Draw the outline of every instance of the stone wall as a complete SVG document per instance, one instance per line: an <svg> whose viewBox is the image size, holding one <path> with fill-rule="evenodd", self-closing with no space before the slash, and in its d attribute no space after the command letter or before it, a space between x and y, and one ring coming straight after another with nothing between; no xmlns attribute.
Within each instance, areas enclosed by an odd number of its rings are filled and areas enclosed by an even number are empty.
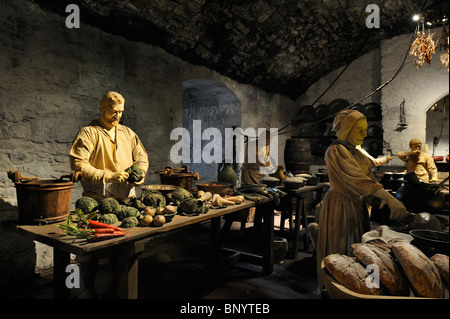
<svg viewBox="0 0 450 319"><path fill-rule="evenodd" d="M431 64L425 64L417 71L412 63L412 58L408 57L407 61L402 71L392 83L382 90L383 126L386 141L390 144L391 148L396 152L409 149L409 140L412 138L420 138L424 144L426 140L426 112L431 106L445 96L449 95L449 74L446 67L442 65L439 59L440 52L438 51L433 57ZM381 46L382 50L382 81L386 81L392 76L403 57L405 51L408 47L409 41L413 41L411 35L403 35L383 42ZM405 117L408 124L408 128L400 132L396 130L399 119L399 105L405 98ZM400 165L404 164L397 158L392 161L392 165ZM442 145L448 145L448 138L441 140ZM436 34L440 35L440 28ZM448 121L445 130L448 130ZM429 145L430 150L433 145Z"/></svg>
<svg viewBox="0 0 450 319"><path fill-rule="evenodd" d="M14 184L7 177L6 171L19 169L24 176L36 176L42 179L58 178L70 171L68 155L72 141L79 129L99 116L98 105L105 91L114 90L120 92L125 98L124 124L133 129L139 136L149 155L150 166L145 183L159 183L159 177L153 172L168 165L179 166L170 160L170 150L176 141L170 140L170 133L174 128L182 126L183 82L194 79L212 80L224 86L234 94L241 106L241 124L246 127L260 127L270 122L273 128L283 125L289 120L289 110L293 109L296 101L273 94L268 94L255 87L241 84L205 68L189 64L152 45L130 41L82 24L80 29L67 29L63 17L44 11L28 1L20 0L1 4L0 14L0 76L0 143L0 222L17 218L17 213L11 211L17 204ZM13 282L24 273L43 270L52 266L52 251L49 247L26 239L2 228L0 232L0 287L9 282ZM71 209L81 194L81 186L76 182L72 194ZM282 105L288 112L275 112Z"/></svg>
<svg viewBox="0 0 450 319"><path fill-rule="evenodd" d="M393 81L378 92L361 102L363 104L371 102L380 103L382 110L382 122L384 145L383 151L386 155L390 147L394 153L403 150L408 150L409 140L414 137L421 138L424 144L426 140L426 112L433 104L449 94L449 76L447 70L439 60L440 51L436 53L431 64L425 64L421 69L416 70L412 63L412 58L408 57L403 68ZM381 42L380 48L374 50L354 61L350 65L323 97L316 102L315 106L322 104L327 104L338 98L346 99L350 103L358 101L387 81L392 77L400 66L412 38L410 33ZM305 105L312 104L329 86L338 76L345 67L341 67L322 78L308 89L298 100L299 105ZM399 120L399 106L405 98L405 115L408 126L406 130L396 131ZM403 162L396 158L387 165L387 167L404 167ZM448 135L444 135L440 142L441 145L448 145ZM311 168L314 171L323 165L315 165ZM448 131L448 120L447 125L444 129ZM433 145L429 145L430 150Z"/></svg>

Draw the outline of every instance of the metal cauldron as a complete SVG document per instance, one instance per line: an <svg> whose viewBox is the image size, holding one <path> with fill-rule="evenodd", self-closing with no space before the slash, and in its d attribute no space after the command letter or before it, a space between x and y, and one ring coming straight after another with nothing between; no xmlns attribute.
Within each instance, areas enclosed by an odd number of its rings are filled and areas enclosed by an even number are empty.
<svg viewBox="0 0 450 319"><path fill-rule="evenodd" d="M445 204L445 200L443 195L439 191L439 186L437 185L426 183L416 183L410 182L405 180L403 185L396 192L395 197L399 200L404 204L408 211L415 212L422 212L424 211L432 213L437 213L442 212Z"/></svg>
<svg viewBox="0 0 450 319"><path fill-rule="evenodd" d="M404 175L404 184L396 192L395 197L402 202L409 211L414 212L424 212L437 213L442 212L445 205L445 199L443 195L440 191L441 185L420 182L414 172L410 172Z"/></svg>

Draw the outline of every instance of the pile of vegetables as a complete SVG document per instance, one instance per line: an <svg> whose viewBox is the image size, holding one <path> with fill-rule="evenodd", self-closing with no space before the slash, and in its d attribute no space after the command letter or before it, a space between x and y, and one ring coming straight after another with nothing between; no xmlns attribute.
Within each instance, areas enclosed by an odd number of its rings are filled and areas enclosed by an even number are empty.
<svg viewBox="0 0 450 319"><path fill-rule="evenodd" d="M193 216L207 213L209 208L220 208L243 203L246 199L257 202L266 198L277 199L286 194L277 188L269 188L262 184L250 184L233 189L234 196L228 195L224 196L198 190L196 198L192 193L181 187L177 187L173 192L164 195L158 190L144 189L139 197L131 198L120 202L111 197L98 201L90 197L84 196L78 199L75 204L76 226L73 219L73 215L69 215L65 224L58 225L67 235L90 240L98 240L124 236L125 232L123 228L143 227L152 226L160 227L172 219L175 214L187 216ZM134 167L130 167L134 180L138 181L139 171Z"/></svg>
<svg viewBox="0 0 450 319"><path fill-rule="evenodd" d="M156 190L144 191L138 198L131 198L121 202L111 197L98 201L93 198L86 196L79 198L75 203L75 212L67 218L66 224L57 226L64 230L66 234L78 238L85 238L89 240L99 237L107 238L107 236L98 236L99 225L108 225L103 227L111 230L101 230L102 233L108 232L112 234L111 229L116 231L115 236L120 236L125 234L122 228L131 228L139 226L163 226L166 222L166 217L173 217L177 212L176 206L166 204L166 199L162 193ZM73 216L77 217L77 223L75 225ZM119 234L119 230L123 232ZM114 237L111 234L110 238ZM96 227L91 226L96 225Z"/></svg>
<svg viewBox="0 0 450 319"><path fill-rule="evenodd" d="M237 195L242 195L245 199L254 201L259 202L265 199L278 199L283 196L288 195L281 190L276 188L268 187L264 184L247 184L242 186L235 189L234 192Z"/></svg>
<svg viewBox="0 0 450 319"><path fill-rule="evenodd" d="M97 213L95 211L86 216L80 208L75 209L75 214L78 218L77 224L74 223L72 215L69 215L66 220L66 224L59 224L56 226L60 228L69 236L73 236L76 238L84 238L90 241L97 241L119 237L125 236L126 235L125 231L118 227L90 219Z"/></svg>

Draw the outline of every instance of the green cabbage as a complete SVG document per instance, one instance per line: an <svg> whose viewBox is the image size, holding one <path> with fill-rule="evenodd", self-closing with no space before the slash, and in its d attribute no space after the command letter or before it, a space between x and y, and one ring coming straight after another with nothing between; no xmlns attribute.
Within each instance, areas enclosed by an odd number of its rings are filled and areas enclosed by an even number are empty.
<svg viewBox="0 0 450 319"><path fill-rule="evenodd" d="M130 228L135 227L139 225L139 221L138 218L134 217L128 217L124 218L120 227L125 228Z"/></svg>
<svg viewBox="0 0 450 319"><path fill-rule="evenodd" d="M144 205L149 206L151 206L155 208L159 207L163 207L166 206L166 200L164 196L159 192L152 192L144 197L143 200Z"/></svg>
<svg viewBox="0 0 450 319"><path fill-rule="evenodd" d="M138 165L134 164L133 165L126 169L125 172L129 173L129 177L128 177L127 181L131 183L135 183L140 181L143 179L144 175L143 171Z"/></svg>
<svg viewBox="0 0 450 319"><path fill-rule="evenodd" d="M120 212L121 211L121 207L118 201L115 199L111 197L103 199L99 202L98 207L99 211L102 215L105 214L111 213L116 214Z"/></svg>
<svg viewBox="0 0 450 319"><path fill-rule="evenodd" d="M125 219L127 217L134 217L138 218L140 217L140 213L138 209L134 207L128 206L123 206L121 211L117 214L118 219L121 220Z"/></svg>
<svg viewBox="0 0 450 319"><path fill-rule="evenodd" d="M84 196L80 198L75 202L75 208L81 209L81 211L85 214L89 214L92 212L96 211L98 208L98 202L93 198L85 196Z"/></svg>
<svg viewBox="0 0 450 319"><path fill-rule="evenodd" d="M105 223L110 225L118 222L119 221L117 215L116 215L112 213L108 213L108 214L101 215L99 219L99 222Z"/></svg>

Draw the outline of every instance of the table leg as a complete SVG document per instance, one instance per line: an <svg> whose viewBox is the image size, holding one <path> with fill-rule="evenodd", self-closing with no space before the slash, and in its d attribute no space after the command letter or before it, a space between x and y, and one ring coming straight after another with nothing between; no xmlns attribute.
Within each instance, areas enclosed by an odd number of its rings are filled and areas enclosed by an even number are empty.
<svg viewBox="0 0 450 319"><path fill-rule="evenodd" d="M289 220L289 224L291 225L292 217L292 203L290 195L280 199L280 203L279 208L281 212L280 221L280 233L282 234L284 233L285 221L287 219ZM291 230L290 228L289 231Z"/></svg>
<svg viewBox="0 0 450 319"><path fill-rule="evenodd" d="M213 244L214 250L219 250L222 244L223 240L220 225L221 227L221 217L216 217L211 219L211 233ZM229 227L231 227L231 224L229 224Z"/></svg>
<svg viewBox="0 0 450 319"><path fill-rule="evenodd" d="M301 208L303 205L303 196L301 195L296 197L295 210L294 231L294 235L292 241L292 254L294 259L297 259L298 243L298 236L300 229L300 220L301 216L300 211L301 213Z"/></svg>
<svg viewBox="0 0 450 319"><path fill-rule="evenodd" d="M274 202L270 202L261 205L257 208L261 209L261 213L263 220L263 258L262 265L264 274L271 274L273 271L273 248L274 226L274 214L275 206Z"/></svg>
<svg viewBox="0 0 450 319"><path fill-rule="evenodd" d="M301 206L300 208L301 212L301 223L304 229L304 247L305 251L307 251L309 247L309 243L307 227L308 224L307 215L304 198L302 195Z"/></svg>
<svg viewBox="0 0 450 319"><path fill-rule="evenodd" d="M99 264L99 257L95 253L82 256L77 256L77 262L79 265L81 280L80 279L81 289L80 298L85 299L92 299L98 297L95 290L95 280Z"/></svg>
<svg viewBox="0 0 450 319"><path fill-rule="evenodd" d="M68 253L56 248L53 248L53 263L54 261L53 269L53 273L54 299L65 299L70 298L70 289L66 285L66 279L69 274L70 273L66 273L66 268L70 263L70 253Z"/></svg>
<svg viewBox="0 0 450 319"><path fill-rule="evenodd" d="M130 243L121 245L115 248L113 258L114 285L116 289L117 298L122 299L138 299L138 256L144 251L145 241L140 241L142 242Z"/></svg>

